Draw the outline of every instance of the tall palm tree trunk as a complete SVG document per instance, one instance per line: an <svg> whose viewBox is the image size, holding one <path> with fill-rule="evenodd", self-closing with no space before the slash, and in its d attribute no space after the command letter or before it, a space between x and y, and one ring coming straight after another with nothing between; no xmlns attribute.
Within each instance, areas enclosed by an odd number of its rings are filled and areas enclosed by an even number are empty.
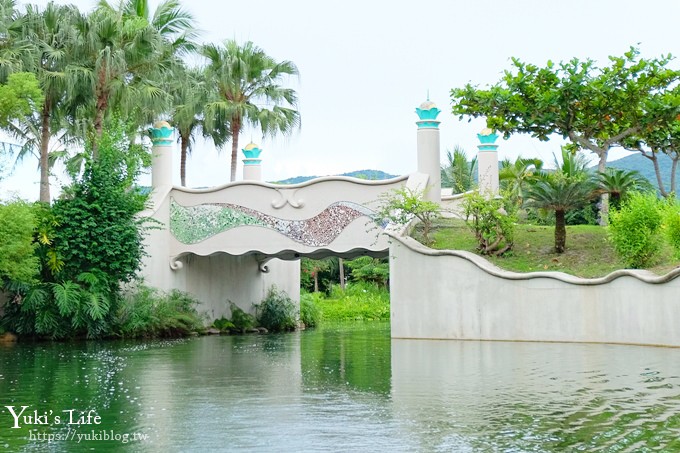
<svg viewBox="0 0 680 453"><path fill-rule="evenodd" d="M230 181L232 182L236 180L237 157L238 145L238 137L241 127L241 122L239 117L234 116L231 123L232 143L231 164L231 168Z"/></svg>
<svg viewBox="0 0 680 453"><path fill-rule="evenodd" d="M186 167L187 151L189 143L189 137L182 135L181 138L181 151L180 170L181 186L186 186Z"/></svg>
<svg viewBox="0 0 680 453"><path fill-rule="evenodd" d="M50 106L46 98L43 105L41 123L40 156L40 202L50 204L49 168L49 151L50 129Z"/></svg>
<svg viewBox="0 0 680 453"><path fill-rule="evenodd" d="M104 116L108 106L108 101L109 93L105 90L104 86L106 82L106 65L103 65L99 72L98 79L98 85L96 91L96 106L95 117L93 122L94 132L95 132L92 143L93 159L97 160L99 155L98 152L98 145L103 133L103 126Z"/></svg>
<svg viewBox="0 0 680 453"><path fill-rule="evenodd" d="M565 210L555 210L555 253L563 253L566 247L566 227Z"/></svg>

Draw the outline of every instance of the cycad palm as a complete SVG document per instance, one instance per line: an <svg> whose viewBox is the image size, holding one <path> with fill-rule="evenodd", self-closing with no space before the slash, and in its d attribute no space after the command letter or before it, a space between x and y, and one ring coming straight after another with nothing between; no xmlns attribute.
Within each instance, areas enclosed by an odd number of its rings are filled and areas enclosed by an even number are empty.
<svg viewBox="0 0 680 453"><path fill-rule="evenodd" d="M206 111L206 124L210 129L223 125L229 125L232 143L230 180L234 182L236 175L238 141L239 135L245 124L260 128L264 135L273 135L279 132L285 134L292 132L300 123L299 113L296 109L297 96L294 90L280 85L281 79L287 76L299 74L297 68L291 61L276 61L251 42L247 42L241 46L235 40L226 40L222 46L207 45L202 48L202 53L208 60L207 74L212 87L219 95L219 100L208 103Z"/></svg>
<svg viewBox="0 0 680 453"><path fill-rule="evenodd" d="M653 187L650 182L636 171L609 167L604 173L598 173L598 193L608 193L610 196L610 202L613 207L618 209L622 200L626 197L627 194L636 191L642 192L652 190Z"/></svg>
<svg viewBox="0 0 680 453"><path fill-rule="evenodd" d="M525 192L526 206L555 211L555 253L564 253L566 246L566 212L582 207L594 196L596 187L592 174L588 171L586 161L581 154L573 154L563 149L561 165L555 157L557 168L554 172L540 174L536 179L532 179Z"/></svg>

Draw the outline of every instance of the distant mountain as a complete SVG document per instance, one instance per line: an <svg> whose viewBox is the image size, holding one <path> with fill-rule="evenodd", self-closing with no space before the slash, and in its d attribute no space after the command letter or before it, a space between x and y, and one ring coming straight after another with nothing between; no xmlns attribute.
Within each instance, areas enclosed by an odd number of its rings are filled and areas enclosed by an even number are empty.
<svg viewBox="0 0 680 453"><path fill-rule="evenodd" d="M646 158L639 153L638 153L613 161L607 162L607 167L628 170L634 170L638 172L644 177L649 180L654 187L658 187L656 175L652 161ZM661 172L662 180L667 190L669 189L670 179L672 161L667 155L660 155L658 159Z"/></svg>
<svg viewBox="0 0 680 453"><path fill-rule="evenodd" d="M389 179L397 177L396 175L392 175L378 170L360 170L346 173L336 176L344 176L370 180L378 180ZM320 177L318 176L298 176L296 177L290 178L280 181L274 182L277 184L296 184L308 181Z"/></svg>

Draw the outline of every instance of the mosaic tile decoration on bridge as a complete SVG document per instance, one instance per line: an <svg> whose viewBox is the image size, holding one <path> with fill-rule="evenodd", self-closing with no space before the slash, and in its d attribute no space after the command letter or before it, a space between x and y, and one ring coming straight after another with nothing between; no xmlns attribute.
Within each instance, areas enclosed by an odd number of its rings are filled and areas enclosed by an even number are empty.
<svg viewBox="0 0 680 453"><path fill-rule="evenodd" d="M233 228L252 225L272 229L299 243L315 247L328 245L352 222L358 218L365 217L373 224L375 212L361 205L350 202L335 202L316 216L306 220L288 220L279 218L248 208L234 204L222 203L209 203L188 207L182 206L171 198L170 211L170 231L177 240L185 244L195 244L215 235Z"/></svg>

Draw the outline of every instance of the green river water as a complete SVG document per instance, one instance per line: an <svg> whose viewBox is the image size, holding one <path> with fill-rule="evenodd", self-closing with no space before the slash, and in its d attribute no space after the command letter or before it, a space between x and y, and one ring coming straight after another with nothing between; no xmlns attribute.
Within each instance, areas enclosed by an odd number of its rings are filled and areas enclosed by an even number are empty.
<svg viewBox="0 0 680 453"><path fill-rule="evenodd" d="M25 343L0 347L0 452L29 451L64 452L81 451L184 452L240 451L453 452L680 452L680 349L584 344L390 340L388 323L335 325L291 334L205 337L173 341L131 342Z"/></svg>

